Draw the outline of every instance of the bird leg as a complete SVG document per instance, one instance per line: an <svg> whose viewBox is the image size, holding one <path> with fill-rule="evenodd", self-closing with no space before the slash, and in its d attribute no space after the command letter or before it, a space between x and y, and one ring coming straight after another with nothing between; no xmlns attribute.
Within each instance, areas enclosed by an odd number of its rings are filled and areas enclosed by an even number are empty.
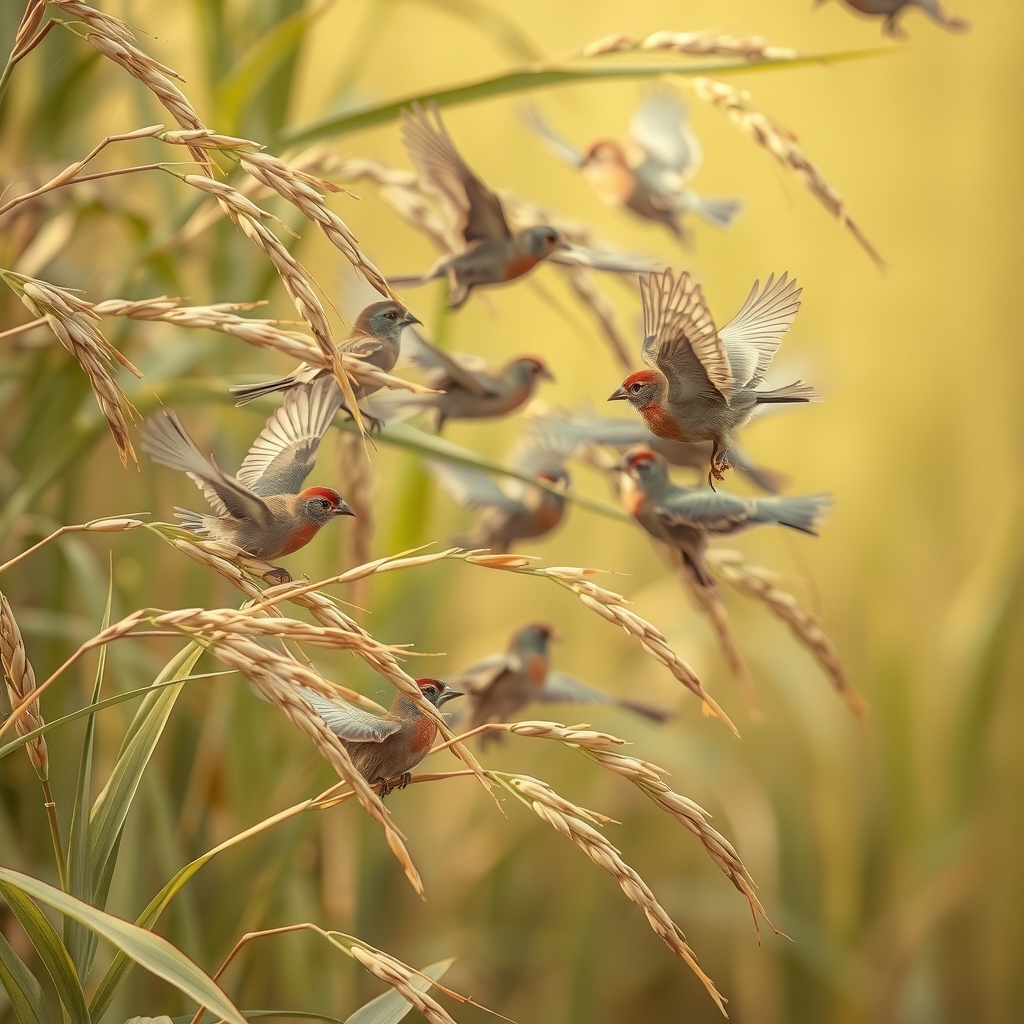
<svg viewBox="0 0 1024 1024"><path fill-rule="evenodd" d="M269 584L273 585L284 584L293 582L293 578L290 572L286 569L282 567L273 567L262 575L262 579Z"/></svg>
<svg viewBox="0 0 1024 1024"><path fill-rule="evenodd" d="M407 771L400 776L400 782L396 788L400 789L404 789L410 784L412 777L411 772Z"/></svg>
<svg viewBox="0 0 1024 1024"><path fill-rule="evenodd" d="M708 477L708 483L712 490L716 490L712 481L712 477L720 481L724 480L724 471L732 467L728 457L728 449L720 448L717 439L713 439L713 444Z"/></svg>
<svg viewBox="0 0 1024 1024"><path fill-rule="evenodd" d="M389 780L379 777L374 784L379 784L379 795L382 800L391 792L394 787L390 784Z"/></svg>
<svg viewBox="0 0 1024 1024"><path fill-rule="evenodd" d="M385 421L377 417L371 415L360 408L359 410L362 420L367 423L370 432L375 432L379 434L385 425ZM349 418L355 419L351 411L343 402L339 408L351 417Z"/></svg>

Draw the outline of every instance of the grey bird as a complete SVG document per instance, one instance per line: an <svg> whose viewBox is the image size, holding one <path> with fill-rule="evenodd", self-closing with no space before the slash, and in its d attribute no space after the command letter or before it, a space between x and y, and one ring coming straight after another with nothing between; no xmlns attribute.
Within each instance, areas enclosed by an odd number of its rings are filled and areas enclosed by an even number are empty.
<svg viewBox="0 0 1024 1024"><path fill-rule="evenodd" d="M899 21L906 11L916 7L931 17L934 21L953 32L964 32L970 29L970 22L954 14L939 0L843 0L847 5L857 11L866 15L883 17L883 32L894 38L901 38L905 36ZM815 6L820 6L826 0L815 0Z"/></svg>

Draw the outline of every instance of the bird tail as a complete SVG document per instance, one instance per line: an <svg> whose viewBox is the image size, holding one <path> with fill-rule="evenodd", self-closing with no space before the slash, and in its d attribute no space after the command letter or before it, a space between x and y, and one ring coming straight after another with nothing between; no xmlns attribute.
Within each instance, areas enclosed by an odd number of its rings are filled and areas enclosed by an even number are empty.
<svg viewBox="0 0 1024 1024"><path fill-rule="evenodd" d="M777 404L819 402L823 400L813 387L800 381L796 381L792 384L769 391L754 392L755 404Z"/></svg>
<svg viewBox="0 0 1024 1024"><path fill-rule="evenodd" d="M815 536L821 520L831 506L831 497L826 494L804 496L768 498L757 500L758 517L764 517L763 521L772 521Z"/></svg>
<svg viewBox="0 0 1024 1024"><path fill-rule="evenodd" d="M238 385L230 387L230 391L235 397L235 404L240 407L256 399L278 392L286 391L296 385L297 381L293 376L282 378L250 385Z"/></svg>
<svg viewBox="0 0 1024 1024"><path fill-rule="evenodd" d="M916 4L937 22L954 32L964 32L970 29L970 22L954 14L939 0L915 0Z"/></svg>
<svg viewBox="0 0 1024 1024"><path fill-rule="evenodd" d="M142 448L158 463L187 473L198 479L205 480L220 477L213 465L198 449L173 411L165 408L160 410L146 422L141 432Z"/></svg>
<svg viewBox="0 0 1024 1024"><path fill-rule="evenodd" d="M621 707L657 723L663 723L673 718L673 712L667 709L642 702L620 699L614 703Z"/></svg>
<svg viewBox="0 0 1024 1024"><path fill-rule="evenodd" d="M723 230L729 228L743 208L743 200L732 198L724 198L702 197L695 195L691 210L703 220L715 227Z"/></svg>
<svg viewBox="0 0 1024 1024"><path fill-rule="evenodd" d="M200 536L207 536L209 532L205 522L207 517L203 514L174 505L175 516L180 522L182 527Z"/></svg>

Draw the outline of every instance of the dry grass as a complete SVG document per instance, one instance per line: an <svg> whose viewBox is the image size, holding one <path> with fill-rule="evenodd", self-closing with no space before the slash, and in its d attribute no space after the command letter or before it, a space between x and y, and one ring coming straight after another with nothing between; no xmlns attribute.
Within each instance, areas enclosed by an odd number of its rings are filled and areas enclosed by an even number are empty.
<svg viewBox="0 0 1024 1024"><path fill-rule="evenodd" d="M609 35L586 46L579 52L580 56L589 58L628 52L668 51L691 56L716 56L737 57L747 60L792 60L799 56L795 50L771 46L760 36L736 37L713 30L695 32L681 32L661 31L642 37L619 34Z"/></svg>
<svg viewBox="0 0 1024 1024"><path fill-rule="evenodd" d="M13 709L23 704L36 689L36 680L33 668L27 656L21 632L6 596L0 593L0 662L3 666L8 695ZM49 762L45 737L39 736L25 744L28 757L41 780L47 780L49 771ZM37 699L28 703L16 724L17 734L22 736L43 726L44 722Z"/></svg>

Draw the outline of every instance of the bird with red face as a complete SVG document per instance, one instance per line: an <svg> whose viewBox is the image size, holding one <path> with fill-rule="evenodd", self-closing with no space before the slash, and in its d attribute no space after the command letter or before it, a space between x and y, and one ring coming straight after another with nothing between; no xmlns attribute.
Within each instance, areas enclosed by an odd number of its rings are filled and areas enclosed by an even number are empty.
<svg viewBox="0 0 1024 1024"><path fill-rule="evenodd" d="M470 707L470 727L474 728L490 722L507 722L532 703L616 705L660 723L671 717L668 711L643 703L615 698L550 667L550 645L554 632L550 625L533 622L521 628L512 635L506 652L492 655L468 667L451 679L451 683L468 695Z"/></svg>
<svg viewBox="0 0 1024 1024"><path fill-rule="evenodd" d="M630 151L616 140L598 140L582 154L557 134L537 108L530 108L525 115L526 123L557 158L579 169L600 199L609 207L626 209L638 217L665 225L680 242L688 240L683 218L690 212L719 229L728 229L742 208L741 200L701 197L686 184L699 169L704 157L701 147L689 124L687 106L674 91L663 88L652 91L630 121Z"/></svg>
<svg viewBox="0 0 1024 1024"><path fill-rule="evenodd" d="M966 32L970 27L969 22L953 13L939 0L844 0L847 5L860 13L870 16L879 16L883 18L883 33L895 38L901 38L905 36L899 22L905 11L915 7L923 11L939 24L953 32ZM815 6L820 6L826 0L815 0Z"/></svg>
<svg viewBox="0 0 1024 1024"><path fill-rule="evenodd" d="M310 689L302 689L301 694L342 743L360 774L372 785L380 784L379 795L383 798L395 789L403 789L409 784L412 769L422 762L435 742L438 728L434 719L423 713L409 697L402 693L397 694L386 714L377 715L344 701L334 701ZM465 695L438 679L423 678L415 680L423 697L438 709L450 700Z"/></svg>
<svg viewBox="0 0 1024 1024"><path fill-rule="evenodd" d="M651 368L631 374L608 399L628 401L653 433L668 440L689 443L711 441L710 475L720 480L731 465L732 434L764 406L821 401L814 389L799 381L775 390L757 390L799 309L800 288L784 274L777 282L772 274L762 289L757 281L740 310L721 330L717 329L699 286L687 272L676 278L671 270L641 278L645 336L641 356Z"/></svg>
<svg viewBox="0 0 1024 1024"><path fill-rule="evenodd" d="M185 472L196 483L213 510L213 515L176 508L176 515L186 529L204 538L231 542L254 557L269 560L292 553L310 542L322 527L341 515L355 515L336 490L324 487L301 488L314 466L319 444L340 405L340 393L332 377L324 377L313 383L290 388L281 407L270 417L248 453L235 477L223 472L212 459L202 455L174 413L164 408L149 420L142 431L143 447L157 463ZM275 570L281 578L290 578L285 570Z"/></svg>

